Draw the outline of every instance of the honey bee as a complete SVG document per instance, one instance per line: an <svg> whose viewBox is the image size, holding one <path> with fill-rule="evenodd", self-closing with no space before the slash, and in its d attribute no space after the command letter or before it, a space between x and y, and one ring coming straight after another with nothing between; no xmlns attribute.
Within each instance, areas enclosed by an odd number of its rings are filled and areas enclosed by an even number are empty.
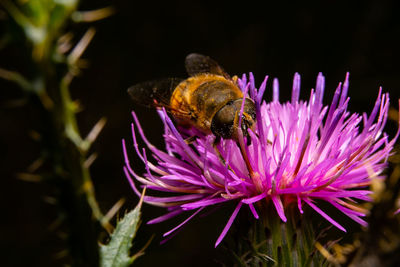
<svg viewBox="0 0 400 267"><path fill-rule="evenodd" d="M128 89L129 94L135 103L149 107L164 107L170 113L171 113L179 125L192 127L196 128L206 135L213 133L218 141L222 138L238 141L239 116L243 100L243 94L236 83L236 79L232 79L214 60L207 56L194 53L188 55L185 60L185 67L190 77L186 79L169 78L161 80L151 81L140 83L133 86ZM245 98L241 121L241 129L244 135L247 135L247 129L254 129L256 118L255 104L251 98Z"/></svg>

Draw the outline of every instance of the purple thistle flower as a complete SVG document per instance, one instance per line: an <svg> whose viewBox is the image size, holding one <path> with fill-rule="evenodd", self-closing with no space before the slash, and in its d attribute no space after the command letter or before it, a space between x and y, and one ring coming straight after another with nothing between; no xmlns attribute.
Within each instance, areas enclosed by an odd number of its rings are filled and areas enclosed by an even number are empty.
<svg viewBox="0 0 400 267"><path fill-rule="evenodd" d="M136 115L133 111L134 122L132 126L133 141L136 152L145 165L146 173L141 176L134 172L129 161L124 140L123 149L126 164L124 171L134 191L140 196L132 177L151 190L172 193L169 197L145 196L144 201L150 204L167 208L169 213L148 222L149 224L161 222L187 211L194 211L187 219L164 235L165 237L183 225L206 207L230 201L237 201L237 206L216 242L216 246L220 243L228 231L240 209L245 205L249 208L255 219L260 218L254 204L264 200L273 203L278 216L286 223L285 208L290 203L296 203L299 210L302 214L305 203L340 230L347 230L316 205L317 200L326 201L359 224L368 225L362 218L368 211L356 205L358 201L370 201L368 186L373 179L382 179L381 174L399 133L390 141L387 135L382 131L387 119L389 104L389 94L383 94L381 87L371 114L358 115L347 112L349 77L348 73L343 84L339 83L330 105L324 107L322 103L324 93L325 79L321 72L318 76L315 90L311 90L309 101L299 100L300 90L300 75L296 73L294 77L291 102L279 103L279 86L276 78L273 83L273 101L269 103L261 102L268 76L257 90L251 72L248 83L246 75L237 81L241 90L255 101L257 122L254 131L249 130L247 136L239 133L239 142L230 139L222 140L217 147L224 160L224 165L212 145L215 137L211 134L206 136L194 128L178 130L164 110L158 111L165 127L166 152L156 148L146 138ZM155 164L148 160L145 148L139 148L136 136L137 130L150 151ZM185 142L186 138L194 135L198 137L189 145Z"/></svg>

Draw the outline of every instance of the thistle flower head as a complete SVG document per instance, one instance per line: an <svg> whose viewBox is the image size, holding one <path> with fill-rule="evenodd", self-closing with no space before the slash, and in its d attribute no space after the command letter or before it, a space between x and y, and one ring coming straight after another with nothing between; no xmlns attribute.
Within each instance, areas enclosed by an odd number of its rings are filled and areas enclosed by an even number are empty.
<svg viewBox="0 0 400 267"><path fill-rule="evenodd" d="M321 201L327 202L358 223L365 226L366 222L362 218L368 212L357 205L357 201L370 201L368 186L373 179L379 179L399 133L391 140L383 131L389 108L389 96L380 89L372 113L360 115L347 111L349 100L347 93L349 84L348 73L344 82L339 84L329 106L323 106L323 100L325 83L323 74L318 75L315 90L312 88L308 102L300 99L300 75L296 73L294 77L291 101L284 103L279 102L279 87L277 79L273 80L273 100L269 103L263 102L262 98L266 87L267 76L259 89L255 88L254 76L250 73L248 82L246 75L237 81L242 91L256 103L256 126L246 134L238 132L238 142L231 139L222 139L215 148L213 144L215 138L212 134L206 136L194 128L188 129L178 129L164 110L158 111L165 128L165 151L157 148L150 143L145 136L135 113L132 128L134 148L146 167L146 172L142 175L135 174L130 164L124 140L123 147L126 163L124 169L126 175L134 191L140 196L132 177L152 191L169 192L172 196L144 196L144 202L168 208L168 213L148 223L158 223L185 212L193 211L186 220L164 235L168 235L183 225L206 207L231 201L238 203L216 243L217 246L226 234L240 209L245 206L249 208L255 219L259 217L255 203L260 202L270 202L275 208L277 216L286 222L285 207L293 202L302 214L304 204L309 206L336 227L345 231L343 227L316 205ZM148 158L146 148L139 148L135 132L139 133L151 154L152 160ZM189 145L184 139L192 136L198 137Z"/></svg>

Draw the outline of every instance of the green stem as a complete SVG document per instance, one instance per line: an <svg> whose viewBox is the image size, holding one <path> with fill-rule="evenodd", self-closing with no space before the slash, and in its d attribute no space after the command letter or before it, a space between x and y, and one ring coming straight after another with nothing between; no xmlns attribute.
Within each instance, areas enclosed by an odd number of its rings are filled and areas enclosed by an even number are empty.
<svg viewBox="0 0 400 267"><path fill-rule="evenodd" d="M72 102L69 91L69 83L72 77L69 73L61 80L60 87L60 97L62 105L60 105L61 110L55 113L63 114L63 128L65 133L64 137L68 138L73 144L75 148L79 153L80 177L78 185L79 190L83 190L86 195L87 201L93 213L93 215L99 223L100 222L104 227L103 222L104 216L101 211L96 200L95 195L94 189L89 170L85 167L86 155L87 150L83 144L84 142L80 134L76 119L73 100Z"/></svg>
<svg viewBox="0 0 400 267"><path fill-rule="evenodd" d="M88 168L85 166L86 152L81 149L78 142L71 137L71 132L78 140L82 140L77 125L75 114L72 108L73 104L68 91L68 85L64 84L64 80L59 78L61 75L51 70L56 68L53 64L42 64L50 68L42 68L41 72L44 77L46 89L47 93L54 104L50 109L41 100L41 108L48 119L44 126L47 130L43 129L44 144L53 158L53 171L55 175L51 182L55 184L59 193L59 199L60 207L65 213L69 229L69 235L70 251L73 261L74 266L98 266L99 255L98 254L98 237L100 229L99 224L102 220L103 216L97 203L95 198L94 189Z"/></svg>

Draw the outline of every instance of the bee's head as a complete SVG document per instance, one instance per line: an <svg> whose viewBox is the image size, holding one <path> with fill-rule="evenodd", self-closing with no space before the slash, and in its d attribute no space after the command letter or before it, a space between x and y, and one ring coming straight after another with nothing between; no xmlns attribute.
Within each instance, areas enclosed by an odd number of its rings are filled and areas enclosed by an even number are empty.
<svg viewBox="0 0 400 267"><path fill-rule="evenodd" d="M239 120L240 111L243 99L237 99L229 102L218 111L214 116L212 120L211 126L211 130L214 135L226 139L232 139L237 141L238 139L237 133ZM250 99L246 97L242 116L241 123L241 127L243 135L247 136L247 129L254 129L256 118L255 103Z"/></svg>

